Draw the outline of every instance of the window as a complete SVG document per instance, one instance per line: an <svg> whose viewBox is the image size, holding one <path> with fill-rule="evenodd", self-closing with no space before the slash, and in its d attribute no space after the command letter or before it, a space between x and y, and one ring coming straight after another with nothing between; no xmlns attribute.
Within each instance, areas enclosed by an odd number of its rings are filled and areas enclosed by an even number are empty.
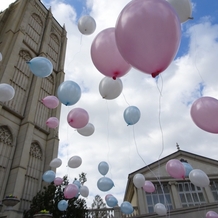
<svg viewBox="0 0 218 218"><path fill-rule="evenodd" d="M214 197L214 200L217 201L218 201L218 181L212 181L211 184L210 188L211 186L211 191Z"/></svg>
<svg viewBox="0 0 218 218"><path fill-rule="evenodd" d="M161 203L165 205L168 210L174 209L173 208L171 199L169 186L166 184L155 184L155 192L151 193L146 193L147 204L149 213L153 213L154 211L154 205L158 203Z"/></svg>
<svg viewBox="0 0 218 218"><path fill-rule="evenodd" d="M201 188L196 186L189 182L180 182L179 184L178 182L177 188L181 201L183 207L187 207L199 205L203 203L206 203L203 193Z"/></svg>

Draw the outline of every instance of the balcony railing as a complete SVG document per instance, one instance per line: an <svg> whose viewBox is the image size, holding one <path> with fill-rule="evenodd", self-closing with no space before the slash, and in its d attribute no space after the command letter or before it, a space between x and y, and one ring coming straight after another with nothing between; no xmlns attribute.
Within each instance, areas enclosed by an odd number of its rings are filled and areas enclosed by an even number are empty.
<svg viewBox="0 0 218 218"><path fill-rule="evenodd" d="M132 214L128 215L122 213L120 209L120 207L115 207L113 208L109 208L93 209L88 209L87 214L86 212L85 218L127 218L134 217L138 215L138 208L136 207L134 207L134 212Z"/></svg>

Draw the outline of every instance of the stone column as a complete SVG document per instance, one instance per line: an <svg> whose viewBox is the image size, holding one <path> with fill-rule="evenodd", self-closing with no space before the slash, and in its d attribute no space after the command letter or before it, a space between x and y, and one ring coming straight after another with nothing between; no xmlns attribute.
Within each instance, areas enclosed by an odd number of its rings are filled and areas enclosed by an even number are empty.
<svg viewBox="0 0 218 218"><path fill-rule="evenodd" d="M174 204L174 205L176 209L178 208L182 208L182 206L179 194L178 195L177 187L176 189L177 182L171 181L170 183L169 181L170 188L171 186L171 191Z"/></svg>

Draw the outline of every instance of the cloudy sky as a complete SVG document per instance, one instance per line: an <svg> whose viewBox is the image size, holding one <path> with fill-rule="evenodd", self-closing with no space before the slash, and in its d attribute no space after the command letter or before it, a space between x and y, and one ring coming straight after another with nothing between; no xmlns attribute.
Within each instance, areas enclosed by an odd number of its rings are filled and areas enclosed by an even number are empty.
<svg viewBox="0 0 218 218"><path fill-rule="evenodd" d="M218 97L218 0L210 0L192 1L194 19L182 24L182 34L181 45L175 59L168 68L156 80L149 75L132 68L125 76L121 77L123 88L122 94L114 100L104 100L99 93L99 83L105 77L93 65L90 54L90 48L93 40L98 33L107 28L115 26L119 13L128 2L127 0L112 0L108 1L98 0L42 0L46 7L51 7L53 15L61 25L65 24L68 38L67 52L65 66L66 80L72 80L80 85L82 92L81 99L75 105L68 107L63 105L60 126L60 144L58 157L62 159L63 163L57 171L58 176L68 175L71 181L82 172L88 173L86 185L90 192L87 202L90 207L95 195L99 194L103 198L109 193L114 195L121 205L127 182L128 174L177 150L176 145L177 142L183 150L212 158L218 160L218 135L203 131L194 124L190 115L190 109L194 101L202 96ZM67 115L74 107L81 107L89 113L89 122L93 124L95 128L94 134L88 137L83 136L67 124ZM109 192L101 192L96 186L98 179L103 176L98 172L98 165L101 161L105 161L110 165L110 170L106 176L112 179L115 185ZM87 14L91 15L95 19L97 26L96 31L91 35L87 36L83 35L78 31L77 22L80 17ZM130 104L138 107L141 113L141 117L138 123L133 126L127 126L123 118L123 112ZM78 154L82 159L82 165L76 169L67 167L68 158ZM13 0L1 2L0 9L6 8Z"/></svg>

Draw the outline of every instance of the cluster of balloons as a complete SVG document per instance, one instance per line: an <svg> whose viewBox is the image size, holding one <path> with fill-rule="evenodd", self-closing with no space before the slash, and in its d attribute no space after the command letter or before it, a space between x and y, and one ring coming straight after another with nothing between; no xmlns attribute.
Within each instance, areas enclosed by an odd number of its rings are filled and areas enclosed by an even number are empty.
<svg viewBox="0 0 218 218"><path fill-rule="evenodd" d="M134 184L136 188L143 188L143 190L149 193L151 193L155 191L155 187L153 183L151 181L145 180L145 178L143 174L138 173L134 175L133 180L133 184Z"/></svg>
<svg viewBox="0 0 218 218"><path fill-rule="evenodd" d="M109 166L107 162L103 161L101 162L100 162L98 166L98 170L103 177L102 177L97 181L97 185L98 189L104 192L108 191L114 186L114 182L109 178L104 176L108 173L109 170Z"/></svg>
<svg viewBox="0 0 218 218"><path fill-rule="evenodd" d="M130 106L126 108L123 114L124 119L127 124L128 125L132 125L136 124L139 120L141 116L141 113L139 109L135 106Z"/></svg>
<svg viewBox="0 0 218 218"><path fill-rule="evenodd" d="M193 169L190 164L183 162L180 161L176 159L172 159L168 161L166 165L166 170L170 176L176 179L185 179L186 176L188 176L192 184L199 187L205 187L209 185L210 183L210 181L208 177L205 172L199 169Z"/></svg>

